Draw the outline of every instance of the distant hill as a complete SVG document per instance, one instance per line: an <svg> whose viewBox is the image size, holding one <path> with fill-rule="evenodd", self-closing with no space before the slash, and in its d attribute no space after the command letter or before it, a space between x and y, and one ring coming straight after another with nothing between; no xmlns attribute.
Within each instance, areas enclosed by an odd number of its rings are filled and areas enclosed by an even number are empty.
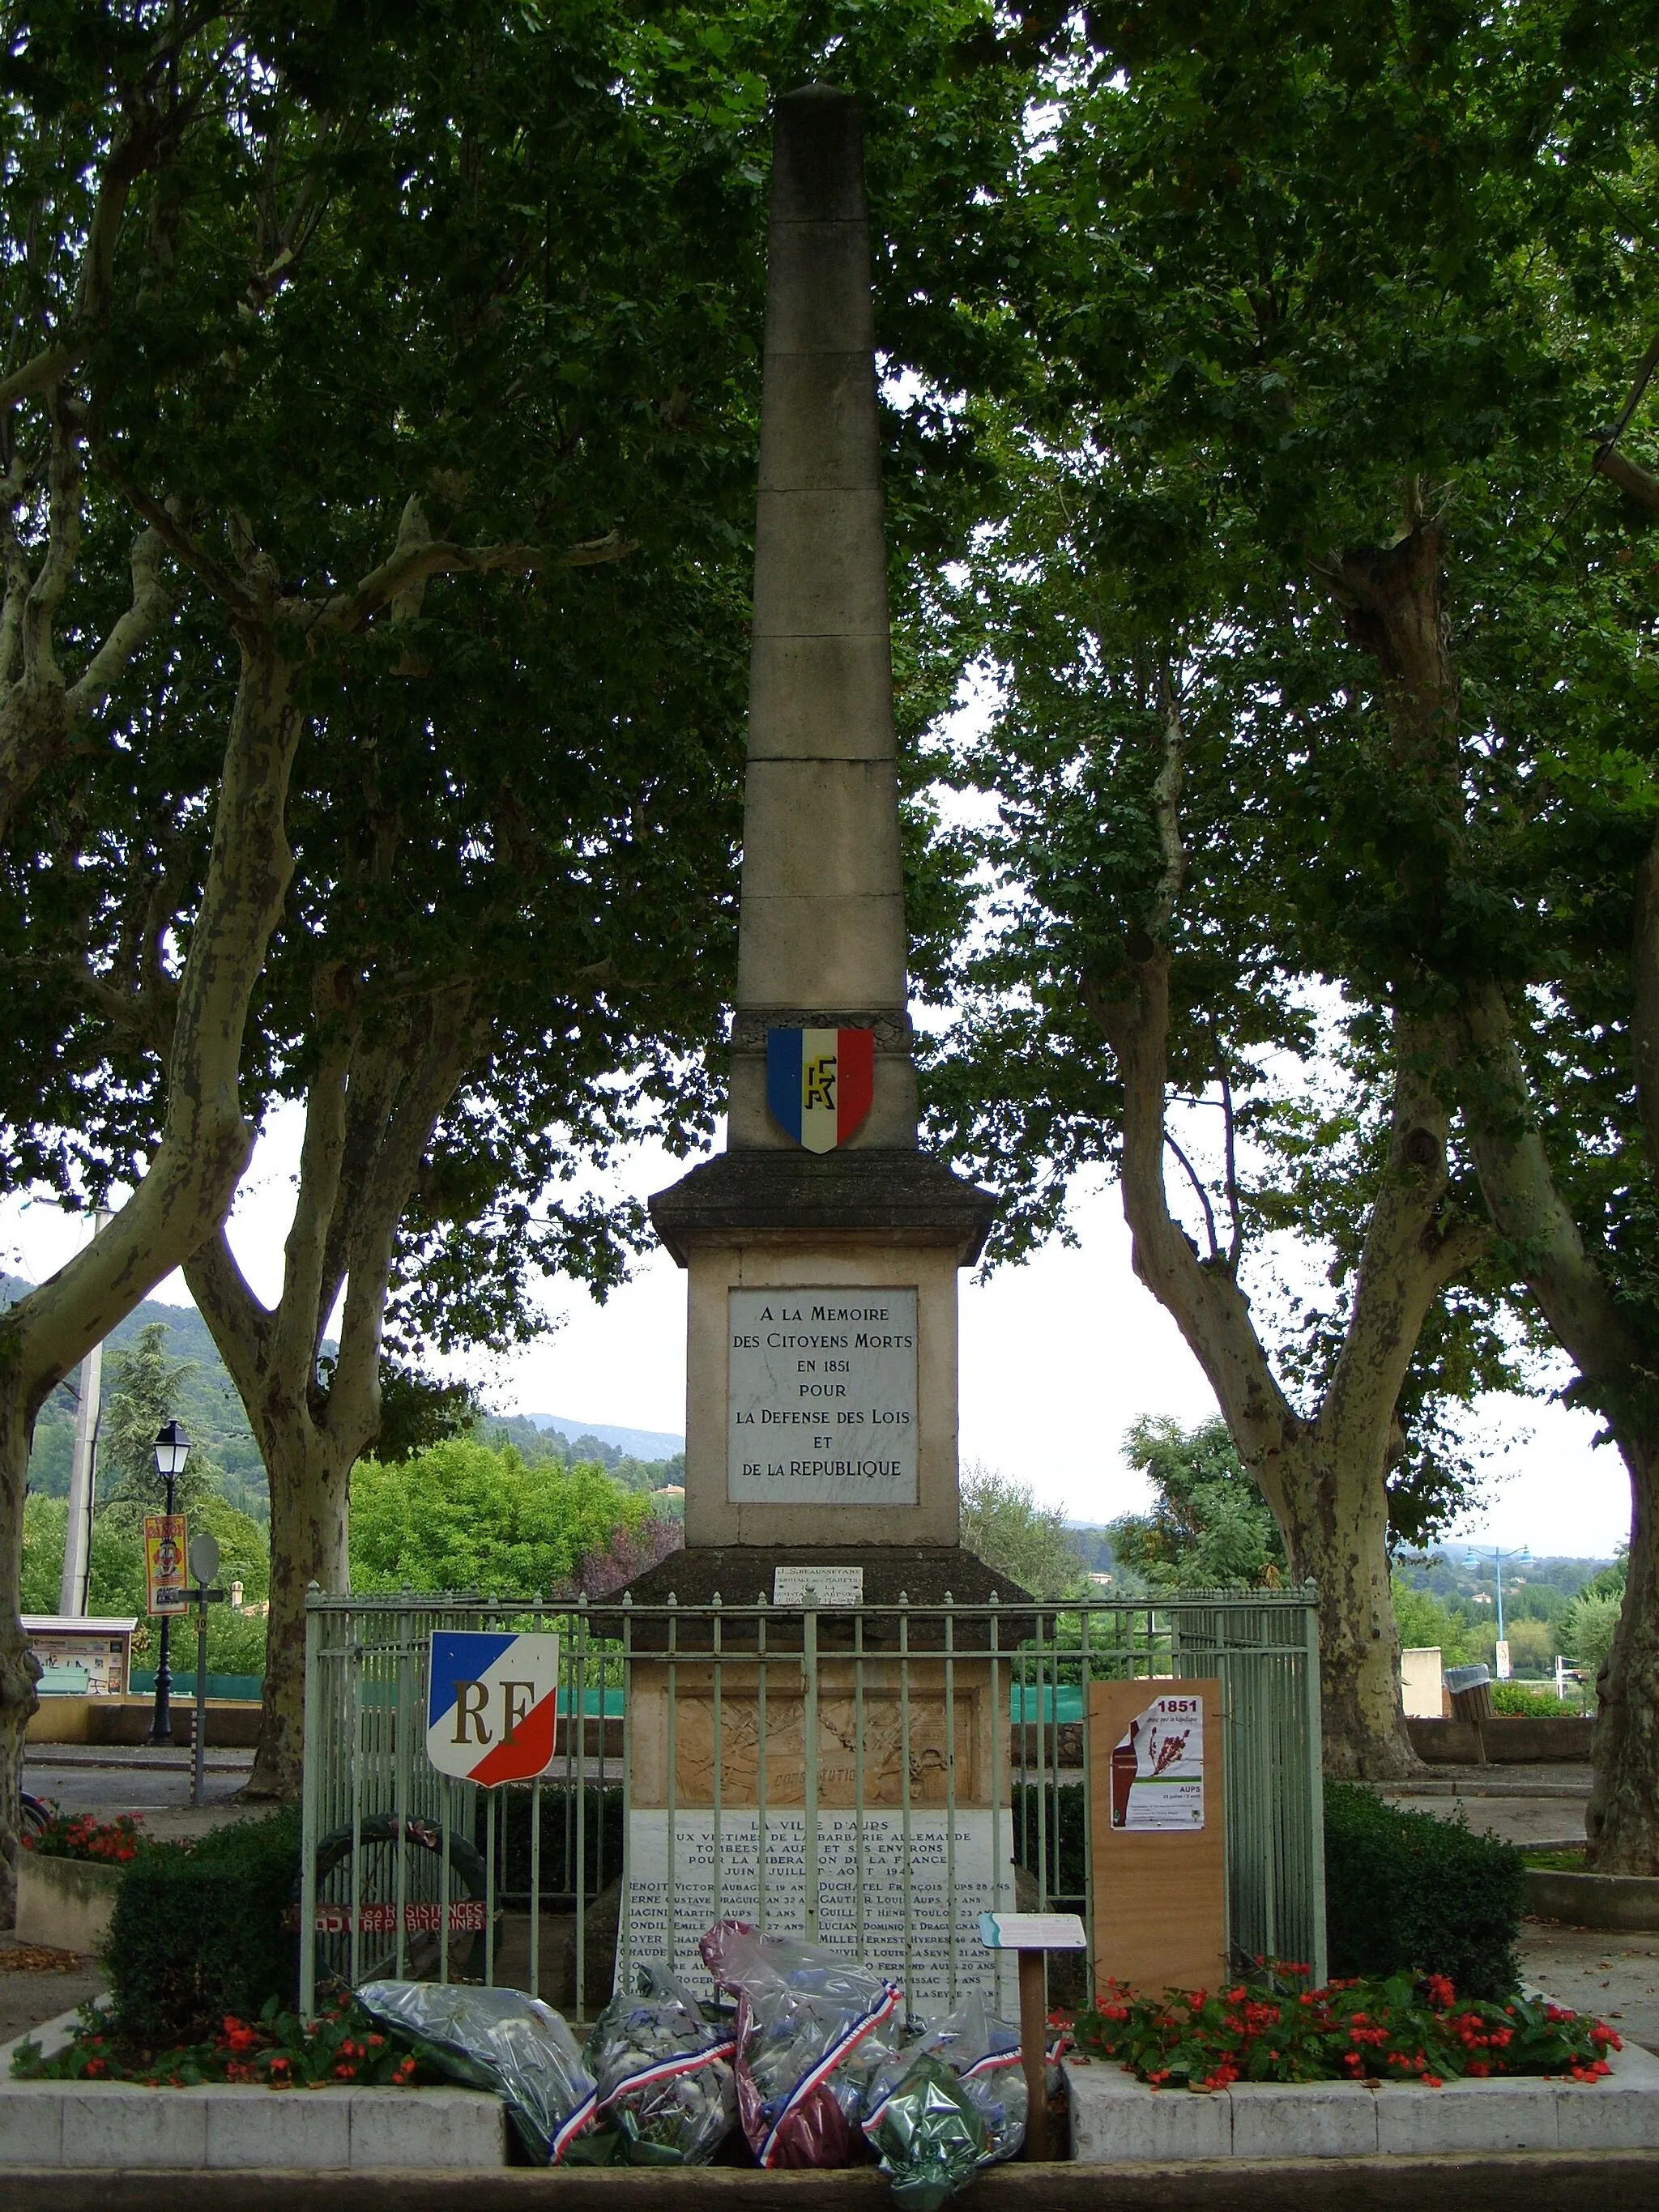
<svg viewBox="0 0 1659 2212"><path fill-rule="evenodd" d="M270 1520L266 1476L244 1409L204 1320L196 1308L148 1299L117 1326L105 1346L104 1391L112 1388L111 1356L129 1346L144 1327L160 1322L168 1332L164 1346L167 1358L195 1363L180 1394L179 1417L194 1445L212 1465L215 1486L235 1505L263 1523ZM531 1458L596 1461L629 1486L649 1492L684 1480L684 1438L678 1434L578 1421L557 1415L502 1416L485 1414L479 1431L491 1443L514 1442ZM38 1496L67 1495L79 1379L78 1369L52 1395L37 1421L28 1485ZM0 1272L0 1310L33 1287L27 1279Z"/></svg>
<svg viewBox="0 0 1659 2212"><path fill-rule="evenodd" d="M196 1371L186 1378L181 1395L179 1415L193 1444L210 1460L219 1477L215 1486L237 1507L263 1522L269 1519L268 1490L264 1468L238 1395L201 1316L193 1306L179 1306L150 1299L142 1302L113 1331L105 1345L104 1391L112 1388L111 1356L131 1346L145 1326L159 1322L169 1331L163 1347L168 1358L194 1362ZM67 1495L79 1378L78 1368L54 1391L37 1419L28 1486L37 1495ZM26 1279L0 1274L0 1307L11 1304L33 1287Z"/></svg>
<svg viewBox="0 0 1659 2212"><path fill-rule="evenodd" d="M684 1454L684 1437L678 1433L653 1431L587 1421L577 1421L558 1414L532 1413L527 1417L540 1431L562 1434L568 1445L589 1437L642 1462L670 1459Z"/></svg>

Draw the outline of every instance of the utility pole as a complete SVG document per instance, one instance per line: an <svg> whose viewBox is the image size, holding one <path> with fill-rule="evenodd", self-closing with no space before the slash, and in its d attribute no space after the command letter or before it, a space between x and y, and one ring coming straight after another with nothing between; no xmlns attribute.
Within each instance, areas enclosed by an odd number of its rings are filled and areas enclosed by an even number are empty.
<svg viewBox="0 0 1659 2212"><path fill-rule="evenodd" d="M70 1473L64 1560L60 1582L59 1615L82 1619L87 1611L91 1529L94 1500L96 1443L101 1410L102 1341L93 1346L82 1362ZM93 1234L94 1238L112 1218L106 1209L94 1208Z"/></svg>

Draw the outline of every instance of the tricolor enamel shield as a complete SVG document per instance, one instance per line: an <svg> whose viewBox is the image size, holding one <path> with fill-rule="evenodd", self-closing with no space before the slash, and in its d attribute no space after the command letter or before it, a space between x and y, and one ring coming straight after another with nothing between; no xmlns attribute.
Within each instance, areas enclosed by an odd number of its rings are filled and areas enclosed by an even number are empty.
<svg viewBox="0 0 1659 2212"><path fill-rule="evenodd" d="M846 1140L859 1128L871 1109L873 1086L873 1031L867 1029L822 1029L782 1028L768 1030L767 1096L769 1110L781 1128L809 1151L824 1154Z"/></svg>
<svg viewBox="0 0 1659 2212"><path fill-rule="evenodd" d="M487 1787L532 1778L546 1771L553 1760L559 1679L557 1635L434 1631L430 1640L426 1745L428 1759L439 1771Z"/></svg>

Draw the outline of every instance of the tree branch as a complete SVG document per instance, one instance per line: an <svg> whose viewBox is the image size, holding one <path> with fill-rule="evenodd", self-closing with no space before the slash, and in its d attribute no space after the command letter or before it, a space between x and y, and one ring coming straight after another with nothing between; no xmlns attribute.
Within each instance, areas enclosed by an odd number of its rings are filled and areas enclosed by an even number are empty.
<svg viewBox="0 0 1659 2212"><path fill-rule="evenodd" d="M1632 1041L1636 1071L1638 1105L1651 1173L1659 1176L1659 832L1658 829L1637 872L1632 963Z"/></svg>
<svg viewBox="0 0 1659 2212"><path fill-rule="evenodd" d="M33 397L58 384L88 349L88 340L62 342L48 346L0 382L0 407L9 406L24 398Z"/></svg>
<svg viewBox="0 0 1659 2212"><path fill-rule="evenodd" d="M1499 985L1488 983L1471 988L1463 1000L1463 1023L1470 1049L1472 1086L1480 1086L1466 1109L1472 1148L1483 1192L1498 1231L1516 1249L1518 1264L1553 1331L1588 1381L1620 1382L1638 1362L1638 1348L1619 1312L1607 1282L1585 1248L1576 1222L1557 1188L1532 1108L1511 1016Z"/></svg>
<svg viewBox="0 0 1659 2212"><path fill-rule="evenodd" d="M166 506L124 476L107 448L94 451L94 465L150 526L180 562L192 571L229 609L234 620L252 621L258 612L257 602L242 583L211 556L177 520Z"/></svg>
<svg viewBox="0 0 1659 2212"><path fill-rule="evenodd" d="M72 720L80 720L100 706L118 678L172 612L172 603L161 580L161 564L164 547L161 534L149 526L136 537L130 558L133 590L132 603L112 628L110 634L69 690L66 702Z"/></svg>
<svg viewBox="0 0 1659 2212"><path fill-rule="evenodd" d="M1593 458L1593 467L1628 495L1650 515L1659 515L1659 479L1609 444L1598 448Z"/></svg>
<svg viewBox="0 0 1659 2212"><path fill-rule="evenodd" d="M1363 1242L1348 1328L1325 1397L1322 1417L1335 1433L1345 1428L1369 1440L1393 1422L1402 1387L1432 1300L1480 1253L1489 1233L1483 1224L1453 1223L1443 1233L1438 1218L1449 1184L1447 1160L1450 1115L1437 1079L1445 1072L1449 1041L1438 1025L1396 1012L1393 1024L1394 1080L1389 1154Z"/></svg>
<svg viewBox="0 0 1659 2212"><path fill-rule="evenodd" d="M325 626L342 633L353 633L384 606L415 591L432 577L443 573L483 574L503 571L533 574L544 569L599 565L623 558L637 549L637 543L613 532L557 552L522 543L471 548L441 540L404 541L384 564L363 578L352 592L336 595L326 603L322 617Z"/></svg>
<svg viewBox="0 0 1659 2212"><path fill-rule="evenodd" d="M1186 1152L1166 1127L1164 1139L1165 1146L1174 1155L1184 1170L1200 1203L1206 1224L1210 1258L1219 1259L1219 1249L1212 1206L1206 1189Z"/></svg>
<svg viewBox="0 0 1659 2212"><path fill-rule="evenodd" d="M1164 1177L1166 1126L1170 950L1167 939L1182 873L1178 803L1182 733L1179 708L1165 684L1164 757L1154 789L1163 866L1149 912L1164 933L1141 935L1118 975L1108 981L1085 975L1079 985L1083 1002L1115 1052L1123 1097L1121 1186L1125 1216L1132 1232L1134 1270L1171 1314L1212 1384L1234 1438L1284 1526L1288 1508L1280 1462L1301 1425L1274 1376L1249 1317L1248 1302L1230 1273L1203 1264L1170 1213Z"/></svg>
<svg viewBox="0 0 1659 2212"><path fill-rule="evenodd" d="M1218 1035L1212 1024L1211 1031L1224 1117L1224 1187L1228 1202L1231 1230L1228 1263L1230 1272L1236 1273L1242 1254L1243 1237L1242 1211L1237 1175L1235 1102L1225 1057Z"/></svg>

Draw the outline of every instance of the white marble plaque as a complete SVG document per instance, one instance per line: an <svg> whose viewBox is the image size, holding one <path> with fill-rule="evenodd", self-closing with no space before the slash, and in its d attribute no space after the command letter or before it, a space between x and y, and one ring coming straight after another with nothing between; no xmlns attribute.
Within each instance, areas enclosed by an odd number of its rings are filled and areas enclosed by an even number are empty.
<svg viewBox="0 0 1659 2212"><path fill-rule="evenodd" d="M953 1973L957 1995L975 1989L1005 2014L1014 2004L1014 1953L987 1950L978 1932L981 1914L1012 1905L1013 1893L1012 1815L959 1808L954 1816L954 1845L947 1850L947 1816L940 1810L913 1811L908 1823L908 1978L907 1981L904 1815L891 1809L862 1814L862 1868L859 1859L860 1816L850 1808L818 1813L816 1941L840 1956L886 1975L904 1987L911 2005L931 2013L946 2008ZM669 1881L669 1814L664 1810L633 1810L628 1821L627 1922L619 1934L618 1969L624 1932L632 1960L672 1960L676 1972L704 1997L712 1986L696 1946L715 1918L743 1917L780 1936L805 1935L805 1814L799 1808L768 1811L765 1897L757 1887L757 1812L753 1808L721 1811L717 1896L714 1813L705 1808L675 1814L672 1884Z"/></svg>
<svg viewBox="0 0 1659 2212"><path fill-rule="evenodd" d="M728 1294L728 1498L737 1504L909 1507L917 1503L917 1290L896 1289L807 1289L731 1290Z"/></svg>

